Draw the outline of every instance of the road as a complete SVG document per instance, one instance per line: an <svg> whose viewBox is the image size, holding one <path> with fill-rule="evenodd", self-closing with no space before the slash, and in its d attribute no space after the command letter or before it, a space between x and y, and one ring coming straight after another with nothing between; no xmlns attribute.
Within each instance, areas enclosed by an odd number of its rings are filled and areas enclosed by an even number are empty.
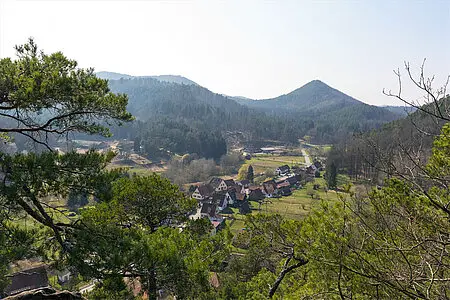
<svg viewBox="0 0 450 300"><path fill-rule="evenodd" d="M311 165L311 161L310 157L306 151L307 150L303 149L301 150L303 155L305 159L305 163L308 167L309 166Z"/></svg>

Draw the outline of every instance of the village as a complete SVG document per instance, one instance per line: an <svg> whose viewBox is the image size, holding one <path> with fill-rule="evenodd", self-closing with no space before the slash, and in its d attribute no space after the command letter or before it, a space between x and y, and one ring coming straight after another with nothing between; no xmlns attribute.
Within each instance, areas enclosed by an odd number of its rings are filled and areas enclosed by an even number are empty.
<svg viewBox="0 0 450 300"><path fill-rule="evenodd" d="M275 201L280 198L292 195L293 191L301 189L307 183L313 181L315 177L319 177L322 170L323 172L323 165L320 161L316 161L305 168L295 166L291 167L287 164L279 166L274 170L276 175L273 179L266 180L261 185L257 185L247 179L238 181L231 179L225 179L217 177L213 177L210 181L199 184L190 188L190 196L198 201L198 208L196 214L190 215L190 219L207 218L211 221L212 229L211 234L214 234L226 226L226 220L233 220L235 212L244 215L260 210L265 201ZM317 184L313 184L314 189L321 187Z"/></svg>

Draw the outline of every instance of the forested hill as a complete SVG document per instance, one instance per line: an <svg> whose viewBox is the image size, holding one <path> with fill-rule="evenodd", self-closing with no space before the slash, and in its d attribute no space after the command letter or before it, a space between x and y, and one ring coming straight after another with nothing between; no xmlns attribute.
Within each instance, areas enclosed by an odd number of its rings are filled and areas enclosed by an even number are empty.
<svg viewBox="0 0 450 300"><path fill-rule="evenodd" d="M178 75L167 75L145 76L133 76L119 73L102 71L96 73L96 76L103 79L114 80L120 80L121 78L125 79L140 78L151 78L156 79L163 82L167 82L180 84L193 85L198 85L195 82L182 76Z"/></svg>
<svg viewBox="0 0 450 300"><path fill-rule="evenodd" d="M431 154L434 139L440 133L445 121L439 118L435 104L433 103L422 106L420 110L410 109L414 111L405 118L388 123L377 129L363 134L353 139L343 140L334 145L333 149L330 153L328 159L329 163L333 162L341 171L355 177L362 176L376 181L384 178L387 169L393 169L412 172L420 171L420 166L426 162ZM450 96L439 100L439 104L442 112L448 111L448 107L450 107ZM403 154L406 150L408 155Z"/></svg>
<svg viewBox="0 0 450 300"><path fill-rule="evenodd" d="M161 143L166 145L171 144L170 139L180 139L182 135L187 136L186 131L188 127L191 132L207 132L225 136L225 133L238 133L247 141L274 140L293 143L308 134L314 142L333 143L345 138L350 134L376 128L387 122L398 119L399 115L382 108L367 105L336 90L319 81L314 81L288 94L269 100L251 100L240 97L230 97L214 93L196 84L188 84L164 81L160 78L144 77L135 77L114 73L99 73L103 78L110 78L109 85L113 92L126 93L129 97L128 109L140 122L140 128L118 130L121 137L134 138L140 132L141 136L164 136L166 141ZM155 128L159 128L158 132L154 132Z"/></svg>
<svg viewBox="0 0 450 300"><path fill-rule="evenodd" d="M354 106L363 103L327 85L319 80L314 80L295 90L285 95L282 95L275 98L254 101L242 99L238 100L241 104L243 104L254 107L259 107L274 111L277 110L294 110L303 113L317 112L322 113L331 109L336 109L340 107Z"/></svg>
<svg viewBox="0 0 450 300"><path fill-rule="evenodd" d="M412 113L416 111L416 108L408 106L383 106L383 108L390 110L390 111L401 115L406 117L407 115Z"/></svg>
<svg viewBox="0 0 450 300"><path fill-rule="evenodd" d="M198 85L172 83L146 77L138 77L136 78L122 78L118 80L110 80L109 85L112 91L127 94L129 98L128 109L138 120L134 124L115 129L114 135L131 139L140 140L147 154L154 153L163 148L168 151L178 153L196 153L202 156L217 158L225 151L224 138L227 134L238 134L247 141L264 140L275 140L294 143L307 132L307 124L301 120L295 119L289 120L275 116L269 117L263 112L246 107L227 97L212 92ZM208 149L211 144L220 146Z"/></svg>
<svg viewBox="0 0 450 300"><path fill-rule="evenodd" d="M257 100L251 100L239 98L234 98L237 102L252 108L256 108L274 115L281 116L295 116L302 119L310 124L309 130L308 134L312 136L315 141L320 142L336 142L347 136L350 132L360 132L380 127L383 124L401 118L402 115L384 108L366 104L351 97L337 90L318 80L314 80L288 94L271 99Z"/></svg>

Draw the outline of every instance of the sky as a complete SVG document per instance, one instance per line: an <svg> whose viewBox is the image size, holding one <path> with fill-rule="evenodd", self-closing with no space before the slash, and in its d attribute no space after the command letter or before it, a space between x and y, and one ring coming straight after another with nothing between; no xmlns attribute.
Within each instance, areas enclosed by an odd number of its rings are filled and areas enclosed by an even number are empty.
<svg viewBox="0 0 450 300"><path fill-rule="evenodd" d="M383 88L395 91L398 86L393 70L399 68L404 70L404 62L408 60L415 75L426 57L426 75L435 76L435 87L443 86L450 72L450 0L404 1L285 1L281 0L267 1L196 1L192 0L164 1L149 0L133 1L82 1L0 0L0 57L14 57L14 45L23 44L31 36L46 53L61 51L67 56L78 61L80 67L94 67L96 71L109 71L134 75L183 75L214 92L235 96L243 96L255 99L271 98L288 93L312 80L319 79L331 86L364 102L377 105L400 104L382 94ZM416 101L422 95L412 84L404 83L405 95Z"/></svg>

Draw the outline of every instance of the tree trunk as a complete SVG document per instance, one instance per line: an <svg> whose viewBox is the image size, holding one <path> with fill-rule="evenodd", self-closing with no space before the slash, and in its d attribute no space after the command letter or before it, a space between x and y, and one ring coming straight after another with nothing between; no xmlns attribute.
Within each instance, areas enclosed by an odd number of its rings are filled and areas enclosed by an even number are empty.
<svg viewBox="0 0 450 300"><path fill-rule="evenodd" d="M287 266L292 258L293 257L289 257L285 263L283 269L280 273L272 287L271 287L269 291L268 298L271 299L275 293L277 289L286 275L286 274L295 269L306 264L308 261L305 259L300 259L298 263L295 264L288 267Z"/></svg>

